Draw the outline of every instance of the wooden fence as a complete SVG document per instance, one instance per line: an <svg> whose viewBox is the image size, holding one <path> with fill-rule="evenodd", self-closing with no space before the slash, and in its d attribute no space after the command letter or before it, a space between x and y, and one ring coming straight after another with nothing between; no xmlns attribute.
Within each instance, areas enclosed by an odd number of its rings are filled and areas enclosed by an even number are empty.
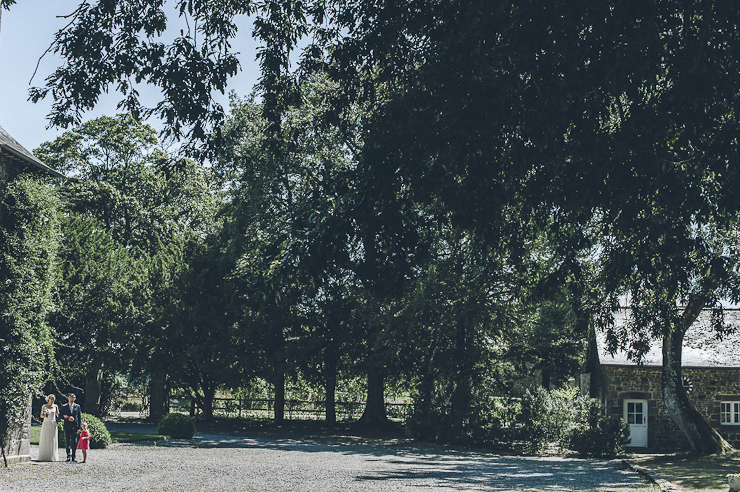
<svg viewBox="0 0 740 492"><path fill-rule="evenodd" d="M240 418L272 418L274 414L274 400L265 398L250 398L246 399L232 398L215 398L213 404L213 412L215 417ZM286 399L285 404L285 417L289 419L304 420L325 420L325 402L318 400L308 400ZM365 402L336 401L336 417L338 421L351 421L359 419L364 409ZM386 413L391 420L402 421L407 418L411 410L411 405L406 403L386 403ZM192 403L189 398L175 398L170 400L170 412L188 413L192 411L197 415L202 414L202 410Z"/></svg>

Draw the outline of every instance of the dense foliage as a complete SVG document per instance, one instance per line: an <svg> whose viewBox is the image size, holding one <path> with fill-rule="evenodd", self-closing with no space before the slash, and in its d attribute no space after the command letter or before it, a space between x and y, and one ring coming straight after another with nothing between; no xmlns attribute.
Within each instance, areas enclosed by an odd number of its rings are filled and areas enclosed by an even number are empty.
<svg viewBox="0 0 740 492"><path fill-rule="evenodd" d="M35 153L49 165L71 176L57 188L65 203L63 262L59 289L61 310L51 319L60 337L59 359L65 368L63 383L85 388L85 410L101 416L114 396L111 385L116 373L147 376L158 364L177 359L175 353L183 347L172 344L177 335L171 333L169 343L162 339L159 328L180 326L180 303L177 276L188 271L183 254L186 249L196 250L199 239L212 233L216 194L209 183L207 173L192 162L167 152L160 144L153 129L128 115L94 119L41 146Z"/></svg>
<svg viewBox="0 0 740 492"><path fill-rule="evenodd" d="M46 184L29 177L22 177L0 189L0 276L3 280L0 284L0 352L2 356L0 367L0 445L4 455L9 431L19 425L23 420L30 395L37 393L42 383L55 369L52 331L48 323L48 316L56 307L54 292L59 273L58 252L60 239L58 198Z"/></svg>
<svg viewBox="0 0 740 492"><path fill-rule="evenodd" d="M178 413L170 413L161 418L158 424L158 433L174 439L191 439L196 431L196 426L195 419L190 416Z"/></svg>
<svg viewBox="0 0 740 492"><path fill-rule="evenodd" d="M576 424L570 433L568 447L582 456L613 457L622 454L625 450L625 446L629 444L629 431L628 426L620 417L612 415L605 415L601 404L597 401L592 401L575 419Z"/></svg>
<svg viewBox="0 0 740 492"><path fill-rule="evenodd" d="M510 387L514 371L542 370L545 385L562 382L579 364L570 356L581 349L594 318L613 349L626 349L637 362L652 342L663 340L663 393L666 406L696 452L722 451L727 445L690 403L681 384L681 340L702 309L715 308L714 329L723 333L722 301L740 302L738 249L740 90L740 4L703 1L587 2L416 1L410 4L331 0L243 2L167 1L129 3L101 1L81 2L53 46L66 62L30 93L34 101L53 96L52 124L76 124L104 91L117 90L131 115L81 126L39 154L61 169L73 169L95 184L78 183L75 213L90 209L119 245L146 252L148 282L138 283L142 301L135 332L141 340L136 367L169 372L207 408L217 384L239 385L258 375L274 384L279 419L285 379L300 371L333 395L337 378L367 375L366 423L384 423L383 392L386 383L406 384L417 400L417 417L437 435L446 428L457 434L484 412L475 404ZM234 101L229 118L212 97L239 68L232 44L242 14L251 14L263 75L255 98ZM229 203L215 220L207 182L190 161L166 157L138 116L159 115L167 137L189 136L195 155L210 158ZM155 107L143 108L133 79L157 86L163 94ZM629 304L630 323L615 328L611 312L625 299ZM297 46L304 46L296 70L290 71ZM166 5L175 5L178 19L168 19ZM524 406L532 420L541 411ZM178 20L187 26L169 31Z"/></svg>
<svg viewBox="0 0 740 492"><path fill-rule="evenodd" d="M526 443L526 448L532 452L539 452L551 443L557 443L561 450L569 449L583 456L612 457L623 453L628 442L628 426L618 417L605 414L603 405L599 400L580 395L576 388L565 388L549 391L543 388L536 388L527 392L522 402L519 420L521 424L519 437Z"/></svg>
<svg viewBox="0 0 740 492"><path fill-rule="evenodd" d="M91 436L90 445L91 449L101 449L105 448L112 443L112 438L104 423L98 418L87 413L81 413L81 421L87 423Z"/></svg>
<svg viewBox="0 0 740 492"><path fill-rule="evenodd" d="M599 400L578 394L577 388L567 387L549 390L539 386L526 391L523 397L491 397L490 393L476 393L475 413L462 426L449 417L449 406L433 414L428 412L421 414L417 411L407 421L406 426L411 435L419 439L481 445L534 454L551 451L554 444L559 452L574 452L581 456L612 457L622 454L629 439L628 427L619 417L605 414L603 405Z"/></svg>

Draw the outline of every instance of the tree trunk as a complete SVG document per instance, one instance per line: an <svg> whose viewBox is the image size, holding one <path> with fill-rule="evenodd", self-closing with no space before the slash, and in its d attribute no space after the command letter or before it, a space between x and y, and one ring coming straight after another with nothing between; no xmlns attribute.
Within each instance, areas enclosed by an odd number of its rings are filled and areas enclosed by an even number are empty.
<svg viewBox="0 0 740 492"><path fill-rule="evenodd" d="M149 405L149 419L157 421L169 412L169 395L166 381L167 377L166 371L159 369L152 372L149 385L150 392Z"/></svg>
<svg viewBox="0 0 740 492"><path fill-rule="evenodd" d="M458 361L457 374L455 375L454 388L451 397L452 435L459 435L462 431L465 423L468 419L470 411L471 395L471 383L472 371L470 357L468 347L468 341L467 320L459 320L456 334L456 346L455 355Z"/></svg>
<svg viewBox="0 0 740 492"><path fill-rule="evenodd" d="M274 421L277 423L284 423L285 399L285 377L282 372L276 376L275 387L274 416Z"/></svg>
<svg viewBox="0 0 740 492"><path fill-rule="evenodd" d="M213 405L215 394L215 385L211 386L205 386L204 384L203 388L202 409L204 416L205 421L209 422L213 420Z"/></svg>
<svg viewBox="0 0 740 492"><path fill-rule="evenodd" d="M332 427L336 425L336 386L337 376L336 363L330 362L327 366L327 372L325 380L326 397L325 408L325 418L327 426Z"/></svg>
<svg viewBox="0 0 740 492"><path fill-rule="evenodd" d="M732 449L729 444L709 423L706 419L694 406L688 397L682 383L682 349L685 332L697 317L693 316L687 324L688 319L686 315L673 329L664 329L662 352L663 356L662 375L662 382L663 400L670 414L687 439L692 452L699 454L707 454L724 453Z"/></svg>
<svg viewBox="0 0 740 492"><path fill-rule="evenodd" d="M541 367L541 386L545 389L549 390L551 385L551 368L549 360Z"/></svg>
<svg viewBox="0 0 740 492"><path fill-rule="evenodd" d="M587 373L591 373L595 372L598 366L598 348L596 338L596 333L595 328L592 324L588 329L587 356L586 355L585 372Z"/></svg>
<svg viewBox="0 0 740 492"><path fill-rule="evenodd" d="M371 427L383 427L388 426L390 422L386 414L384 396L384 378L381 370L373 369L368 372L368 384L366 404L363 414L358 423L361 425Z"/></svg>
<svg viewBox="0 0 740 492"><path fill-rule="evenodd" d="M103 363L92 363L86 373L85 382L84 402L85 406L84 411L97 417L102 417L101 412L101 402L103 371Z"/></svg>

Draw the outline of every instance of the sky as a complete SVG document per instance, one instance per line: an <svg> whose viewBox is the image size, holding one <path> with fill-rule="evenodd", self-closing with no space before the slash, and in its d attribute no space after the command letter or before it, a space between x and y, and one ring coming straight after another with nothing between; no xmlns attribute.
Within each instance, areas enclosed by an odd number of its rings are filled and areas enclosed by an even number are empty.
<svg viewBox="0 0 740 492"><path fill-rule="evenodd" d="M52 100L48 98L36 104L28 101L28 90L34 86L42 86L45 79L62 61L52 53L48 53L39 61L54 40L54 34L69 21L61 17L73 13L80 0L18 0L9 10L2 12L0 28L0 125L25 148L32 151L44 142L52 140L65 131L64 129L47 129L48 123L47 116L52 106ZM255 60L257 45L251 36L249 20L245 17L232 49L239 52L242 70L229 84L227 91L233 90L240 96L246 96L258 81L259 67ZM114 93L102 98L95 110L84 115L84 121L105 115L115 115L118 95ZM224 107L228 107L228 96L218 94L218 100ZM149 121L155 128L159 128L158 121ZM156 96L154 89L142 92Z"/></svg>

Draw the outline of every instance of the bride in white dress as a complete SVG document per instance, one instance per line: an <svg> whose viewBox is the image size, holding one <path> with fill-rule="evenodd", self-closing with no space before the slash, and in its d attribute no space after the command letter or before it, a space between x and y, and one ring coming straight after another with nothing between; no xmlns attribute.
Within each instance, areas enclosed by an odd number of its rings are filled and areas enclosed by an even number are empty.
<svg viewBox="0 0 740 492"><path fill-rule="evenodd" d="M58 461L58 437L56 419L59 414L59 410L55 402L55 397L53 394L48 396L46 404L42 406L40 416L43 420L40 435L38 461Z"/></svg>

